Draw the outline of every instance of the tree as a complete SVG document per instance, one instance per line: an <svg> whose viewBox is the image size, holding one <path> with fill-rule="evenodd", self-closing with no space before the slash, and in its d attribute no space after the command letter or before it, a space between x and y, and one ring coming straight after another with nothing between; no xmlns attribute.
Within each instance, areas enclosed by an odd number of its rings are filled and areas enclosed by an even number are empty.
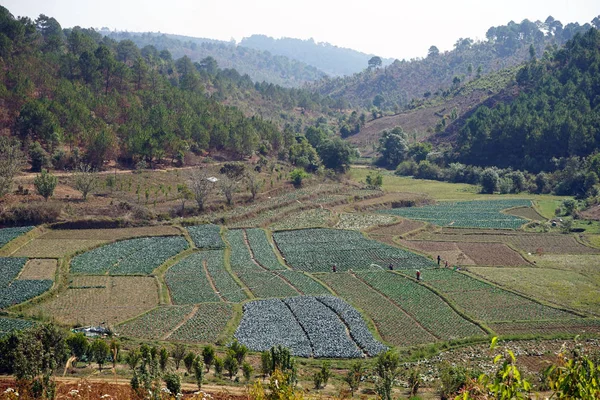
<svg viewBox="0 0 600 400"><path fill-rule="evenodd" d="M230 351L229 350L223 362L224 367L228 371L230 379L233 379L233 376L236 375L239 369L239 365L237 360L234 354Z"/></svg>
<svg viewBox="0 0 600 400"><path fill-rule="evenodd" d="M181 362L185 356L186 349L184 345L180 343L177 343L171 353L171 355L174 361L175 365L176 372L179 368Z"/></svg>
<svg viewBox="0 0 600 400"><path fill-rule="evenodd" d="M204 373L204 365L201 360L199 356L197 357L196 357L193 363L192 367L198 388L200 391L201 387Z"/></svg>
<svg viewBox="0 0 600 400"><path fill-rule="evenodd" d="M173 394L176 398L180 396L177 395L181 393L181 377L176 373L168 373L164 375L163 379L167 388L171 394Z"/></svg>
<svg viewBox="0 0 600 400"><path fill-rule="evenodd" d="M382 59L378 56L374 56L370 58L368 62L368 68L371 69L378 68L382 66Z"/></svg>
<svg viewBox="0 0 600 400"><path fill-rule="evenodd" d="M178 184L177 187L178 196L182 203L181 206L181 216L183 217L185 213L185 204L187 200L191 200L194 196L192 192L186 184Z"/></svg>
<svg viewBox="0 0 600 400"><path fill-rule="evenodd" d="M187 353L183 360L187 373L190 374L192 373L193 365L194 362L196 358L196 355L192 352L191 351Z"/></svg>
<svg viewBox="0 0 600 400"><path fill-rule="evenodd" d="M377 375L376 386L376 390L379 396L384 400L392 400L392 387L395 380L400 373L399 366L400 364L398 355L390 349L385 352L382 352L378 357L376 363L376 371Z"/></svg>
<svg viewBox="0 0 600 400"><path fill-rule="evenodd" d="M338 137L326 140L317 148L317 149L324 166L337 172L346 172L352 159L357 156L356 150L347 142Z"/></svg>
<svg viewBox="0 0 600 400"><path fill-rule="evenodd" d="M100 170L103 168L104 162L112 158L114 154L117 142L117 139L113 131L107 127L93 132L89 134L86 145L86 151L85 158L87 162L93 169Z"/></svg>
<svg viewBox="0 0 600 400"><path fill-rule="evenodd" d="M203 348L202 352L202 356L205 367L206 366L207 372L208 374L211 365L213 364L215 357L215 350L213 346L211 345L207 345Z"/></svg>
<svg viewBox="0 0 600 400"><path fill-rule="evenodd" d="M328 361L323 361L322 364L321 369L313 375L313 379L316 390L326 387L326 386L331 375L330 364Z"/></svg>
<svg viewBox="0 0 600 400"><path fill-rule="evenodd" d="M238 182L230 178L225 175L221 175L219 179L219 187L221 192L225 197L228 205L233 205L233 198L234 194L238 191Z"/></svg>
<svg viewBox="0 0 600 400"><path fill-rule="evenodd" d="M364 366L362 361L357 361L352 364L350 369L344 378L344 380L349 386L353 397L355 391L358 390L360 384L365 374Z"/></svg>
<svg viewBox="0 0 600 400"><path fill-rule="evenodd" d="M110 355L110 349L108 345L104 340L100 339L96 339L92 344L90 350L93 359L98 365L100 371L102 371L102 366L108 359Z"/></svg>
<svg viewBox="0 0 600 400"><path fill-rule="evenodd" d="M290 179L292 182L294 186L298 187L302 186L303 179L309 176L304 170L300 168L295 168L290 174Z"/></svg>
<svg viewBox="0 0 600 400"><path fill-rule="evenodd" d="M243 362L248 352L248 348L244 345L239 343L238 339L234 339L234 340L228 347L229 351L233 354L236 359L238 363L238 365L242 365Z"/></svg>
<svg viewBox="0 0 600 400"><path fill-rule="evenodd" d="M494 169L488 168L483 171L481 175L480 182L482 188L481 192L488 194L493 194L497 189L499 181L499 177L497 172Z"/></svg>
<svg viewBox="0 0 600 400"><path fill-rule="evenodd" d="M75 188L82 193L83 200L86 201L87 199L87 195L93 191L98 185L99 181L99 177L96 171L91 169L90 165L84 164L80 164L78 168L76 169L74 174L75 184Z"/></svg>
<svg viewBox="0 0 600 400"><path fill-rule="evenodd" d="M406 135L400 127L397 127L390 131L384 131L379 141L378 151L381 153L381 157L380 161L389 168L393 168L395 169L398 164L405 159L408 151L408 146L406 142Z"/></svg>
<svg viewBox="0 0 600 400"><path fill-rule="evenodd" d="M440 52L438 48L434 45L433 45L428 49L428 53L427 57L434 57L438 56Z"/></svg>
<svg viewBox="0 0 600 400"><path fill-rule="evenodd" d="M39 176L38 174L34 180L34 185L38 194L44 197L46 201L52 196L58 182L58 178L50 173L46 170L44 168Z"/></svg>
<svg viewBox="0 0 600 400"><path fill-rule="evenodd" d="M66 339L66 343L71 351L71 354L79 360L85 355L86 355L89 349L89 343L87 339L83 333L79 332L71 335Z"/></svg>
<svg viewBox="0 0 600 400"><path fill-rule="evenodd" d="M17 140L8 138L0 135L0 198L11 191L14 178L25 162L24 154L20 151L20 146Z"/></svg>
<svg viewBox="0 0 600 400"><path fill-rule="evenodd" d="M120 357L120 350L121 346L120 342L116 339L112 339L109 346L114 370L116 368L116 364Z"/></svg>
<svg viewBox="0 0 600 400"><path fill-rule="evenodd" d="M164 373L167 367L169 357L169 353L165 347L161 347L160 351L159 352L159 365L162 372Z"/></svg>
<svg viewBox="0 0 600 400"><path fill-rule="evenodd" d="M192 171L189 181L189 186L197 203L199 210L203 211L206 202L209 196L214 189L214 183L208 179L210 177L205 170L201 168L199 168Z"/></svg>
<svg viewBox="0 0 600 400"><path fill-rule="evenodd" d="M243 362L242 367L243 374L246 381L247 382L249 382L252 377L253 369L252 365L247 362Z"/></svg>
<svg viewBox="0 0 600 400"><path fill-rule="evenodd" d="M214 365L215 375L220 377L222 374L224 367L224 360L219 357L215 356L213 363Z"/></svg>
<svg viewBox="0 0 600 400"><path fill-rule="evenodd" d="M248 183L248 188L252 196L252 200L254 200L256 196L262 187L264 182L260 180L258 174L250 172L246 175L247 185Z"/></svg>
<svg viewBox="0 0 600 400"><path fill-rule="evenodd" d="M48 153L44 150L40 143L36 141L32 145L29 150L29 156L31 160L31 172L40 172L43 168L47 168L50 163L50 157Z"/></svg>
<svg viewBox="0 0 600 400"><path fill-rule="evenodd" d="M378 108L381 108L385 102L385 98L380 94L377 94L374 98L372 103L373 103L374 106ZM374 119L376 118L375 116Z"/></svg>

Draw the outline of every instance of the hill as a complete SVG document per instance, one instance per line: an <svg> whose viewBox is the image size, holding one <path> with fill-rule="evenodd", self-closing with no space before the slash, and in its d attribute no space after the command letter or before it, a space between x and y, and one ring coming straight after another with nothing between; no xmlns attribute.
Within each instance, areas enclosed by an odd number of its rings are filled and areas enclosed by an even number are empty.
<svg viewBox="0 0 600 400"><path fill-rule="evenodd" d="M325 77L325 73L312 66L298 60L260 50L253 49L248 47L238 46L234 43L203 38L196 38L184 36L149 32L145 33L100 31L100 33L118 41L130 40L139 47L152 46L159 50L168 50L176 59L187 55L193 62L198 62L207 57L213 57L221 68L234 69L243 75L247 73L253 81L272 83L287 87L298 87L307 82L315 81Z"/></svg>
<svg viewBox="0 0 600 400"><path fill-rule="evenodd" d="M435 46L431 46L427 57L423 59L396 61L384 68L368 69L351 76L332 79L324 79L310 87L324 95L329 95L335 98L343 98L353 107L359 106L369 108L374 106L386 110L395 110L410 103L414 99L428 96L440 88L447 87L470 80L478 76L520 64L530 59L532 55L542 55L548 46L560 46L573 37L576 33L587 31L592 25L586 24L582 26L577 23L571 23L564 26L549 16L545 22L524 20L520 23L511 22L504 26L491 27L486 34L486 40L476 41L469 38L460 38L456 42L453 50L441 53Z"/></svg>
<svg viewBox="0 0 600 400"><path fill-rule="evenodd" d="M366 68L370 59L376 55L371 54L367 54L351 49L339 47L328 43L316 42L312 39L304 40L292 38L286 38L276 39L263 35L254 35L242 39L240 45L250 48L266 51L270 53L295 59L319 69L330 75L335 76L350 75L361 71ZM391 59L382 59L383 65L389 65L393 60Z"/></svg>

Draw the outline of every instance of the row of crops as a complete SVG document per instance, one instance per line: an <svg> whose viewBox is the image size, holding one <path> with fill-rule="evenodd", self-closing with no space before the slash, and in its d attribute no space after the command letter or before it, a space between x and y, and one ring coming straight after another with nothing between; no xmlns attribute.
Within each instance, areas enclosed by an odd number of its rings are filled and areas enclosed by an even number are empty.
<svg viewBox="0 0 600 400"><path fill-rule="evenodd" d="M193 304L205 302L219 302L220 298L213 288L205 269L205 252L201 252L190 255L171 267L165 274L165 280L170 292L172 300L176 304Z"/></svg>
<svg viewBox="0 0 600 400"><path fill-rule="evenodd" d="M35 297L43 293L51 288L53 284L53 280L46 280L16 279L27 262L27 258L16 258L0 257L0 310L20 303Z"/></svg>
<svg viewBox="0 0 600 400"><path fill-rule="evenodd" d="M461 273L447 269L436 269L423 272L423 281L441 292L464 310L468 314L481 321L526 321L574 318L573 314L544 305Z"/></svg>
<svg viewBox="0 0 600 400"><path fill-rule="evenodd" d="M528 220L515 216L501 213L502 210L515 207L526 207L531 206L531 201L522 199L507 199L503 200L489 200L454 202L441 202L437 204L418 207L406 207L379 211L382 213L396 215L415 220L419 220L441 226L466 227L488 228L499 229L517 229Z"/></svg>
<svg viewBox="0 0 600 400"><path fill-rule="evenodd" d="M16 319L12 318L0 317L0 338L13 331L19 330L23 330L32 327L34 324L34 322L25 320Z"/></svg>
<svg viewBox="0 0 600 400"><path fill-rule="evenodd" d="M224 329L233 315L233 305L225 303L204 303L196 306L160 306L134 319L119 325L116 330L119 334L149 340L170 340L200 343L215 342L220 334Z"/></svg>
<svg viewBox="0 0 600 400"><path fill-rule="evenodd" d="M0 248L17 237L22 235L28 232L34 228L33 226L25 226L27 227L22 227L8 228L0 229Z"/></svg>
<svg viewBox="0 0 600 400"><path fill-rule="evenodd" d="M225 245L220 235L220 226L212 224L206 224L204 225L190 226L186 228L196 247L203 249L221 249L225 247Z"/></svg>
<svg viewBox="0 0 600 400"><path fill-rule="evenodd" d="M295 269L310 272L326 272L331 271L334 264L338 271L369 269L380 267L386 267L390 264L399 269L415 269L431 267L434 265L432 261L424 257L408 251L387 245L377 241L365 238L360 232L354 231L330 229L307 229L301 230L275 232L273 235L278 247L288 263Z"/></svg>
<svg viewBox="0 0 600 400"><path fill-rule="evenodd" d="M125 240L102 246L77 256L71 261L71 272L78 274L92 274L129 275L151 274L153 270L160 266L167 260L188 248L188 243L184 237L178 236L171 236L167 237L148 237Z"/></svg>
<svg viewBox="0 0 600 400"><path fill-rule="evenodd" d="M252 350L261 351L267 350L273 346L280 345L290 348L293 354L304 357L351 358L361 357L365 354L373 356L387 348L375 340L358 312L342 300L331 296L316 297L308 296L298 296L289 298L252 301L245 304L241 322L235 334L236 338Z"/></svg>

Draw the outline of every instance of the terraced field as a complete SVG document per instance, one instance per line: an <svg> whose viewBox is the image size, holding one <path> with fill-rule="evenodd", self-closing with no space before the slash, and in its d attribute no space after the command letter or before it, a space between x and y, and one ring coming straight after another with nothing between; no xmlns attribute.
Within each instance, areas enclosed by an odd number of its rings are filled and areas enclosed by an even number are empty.
<svg viewBox="0 0 600 400"><path fill-rule="evenodd" d="M225 244L222 239L220 235L220 226L212 224L206 224L204 225L190 226L186 228L196 247L203 249L221 249L225 247Z"/></svg>
<svg viewBox="0 0 600 400"><path fill-rule="evenodd" d="M21 272L18 277L19 280L54 280L56 272L57 266L57 260L53 259L29 259Z"/></svg>
<svg viewBox="0 0 600 400"><path fill-rule="evenodd" d="M490 228L501 229L516 229L528 221L515 215L503 214L499 211L509 208L531 206L531 201L519 199L512 200L487 200L456 202L441 202L437 204L418 207L406 207L379 211L382 213L396 215L415 220L427 222L441 226L468 227Z"/></svg>
<svg viewBox="0 0 600 400"><path fill-rule="evenodd" d="M419 269L433 266L432 262L424 257L408 251L386 245L377 241L365 238L360 232L344 230L324 229L308 229L302 230L274 232L274 238L278 247L289 265L296 269L309 272L324 272L331 271L334 264L339 271L368 269L379 266L392 264L398 269Z"/></svg>
<svg viewBox="0 0 600 400"><path fill-rule="evenodd" d="M7 243L20 236L28 232L34 228L33 226L25 226L27 227L6 228L0 229L0 248L7 244Z"/></svg>
<svg viewBox="0 0 600 400"><path fill-rule="evenodd" d="M377 342L372 336L358 312L341 300L330 296L320 297L301 296L291 298L254 301L244 305L244 314L235 335L238 340L253 350L266 350L275 345L280 344L290 348L295 355L334 358L354 358L363 356L365 352L375 355L384 350L384 346Z"/></svg>
<svg viewBox="0 0 600 400"><path fill-rule="evenodd" d="M233 305L224 303L204 303L198 305L195 314L167 337L168 340L201 343L212 343L216 342L219 336L224 330L227 324L233 315Z"/></svg>
<svg viewBox="0 0 600 400"><path fill-rule="evenodd" d="M395 222L397 218L390 215L355 213L341 213L339 216L339 220L335 226L336 229L363 230L374 226L391 224Z"/></svg>
<svg viewBox="0 0 600 400"><path fill-rule="evenodd" d="M71 272L78 274L86 274L135 275L147 275L170 258L185 250L188 246L188 242L182 237L150 237L126 240L103 246L77 256L71 261Z"/></svg>
<svg viewBox="0 0 600 400"><path fill-rule="evenodd" d="M207 273L205 262L206 258L204 252L198 252L187 257L171 267L165 274L165 281L169 289L170 294L174 304L195 304L203 302L217 302L221 299L214 289L211 280Z"/></svg>
<svg viewBox="0 0 600 400"><path fill-rule="evenodd" d="M16 279L26 264L27 258L16 258L0 257L0 309L4 309L31 299L42 294L51 288L53 284L53 279Z"/></svg>
<svg viewBox="0 0 600 400"><path fill-rule="evenodd" d="M36 324L32 321L12 318L0 317L0 338L13 331L26 329L35 325Z"/></svg>
<svg viewBox="0 0 600 400"><path fill-rule="evenodd" d="M274 230L301 229L305 228L324 227L328 226L331 222L332 218L332 214L330 210L319 208L307 210L292 213L284 218L271 224L270 228Z"/></svg>
<svg viewBox="0 0 600 400"><path fill-rule="evenodd" d="M570 319L575 316L567 312L546 306L510 292L504 290L459 272L446 269L426 270L422 278L425 283L440 291L460 307L468 314L481 321L527 321L557 319Z"/></svg>
<svg viewBox="0 0 600 400"><path fill-rule="evenodd" d="M208 274L217 290L219 297L226 301L233 302L240 302L246 300L247 296L243 289L238 284L227 270L226 271L224 260L224 252L221 250L212 250L210 251L204 251L200 253L203 260L206 264L206 269Z"/></svg>
<svg viewBox="0 0 600 400"><path fill-rule="evenodd" d="M184 306L160 306L136 318L121 324L116 328L117 332L123 336L128 336L148 340L158 340L164 338L180 324L183 322L185 317L192 313L194 307L190 305Z"/></svg>
<svg viewBox="0 0 600 400"><path fill-rule="evenodd" d="M494 323L490 324L490 327L499 334L504 335L518 335L522 334L537 335L545 335L562 334L573 335L600 334L600 319L572 319L549 321L506 322Z"/></svg>

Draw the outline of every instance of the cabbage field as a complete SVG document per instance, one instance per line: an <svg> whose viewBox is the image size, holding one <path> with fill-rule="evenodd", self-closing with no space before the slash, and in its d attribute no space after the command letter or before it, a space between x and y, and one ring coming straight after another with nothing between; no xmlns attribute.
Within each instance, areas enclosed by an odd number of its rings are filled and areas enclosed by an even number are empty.
<svg viewBox="0 0 600 400"><path fill-rule="evenodd" d="M242 320L235 334L236 338L252 350L263 351L279 344L289 348L293 354L304 357L351 358L362 357L366 354L375 355L384 350L385 346L375 340L358 312L342 300L331 296L321 297L300 296L282 299L274 299L253 301L245 304Z"/></svg>
<svg viewBox="0 0 600 400"><path fill-rule="evenodd" d="M23 302L39 295L50 289L53 284L53 280L40 280L24 279L20 280L16 278L27 262L27 258L18 258L0 257L0 310Z"/></svg>
<svg viewBox="0 0 600 400"><path fill-rule="evenodd" d="M390 263L399 269L415 269L426 268L435 266L432 261L415 253L365 238L361 233L356 231L329 229L307 229L301 230L275 232L273 236L287 263L295 269L310 272L330 272L334 264L338 271L359 270L377 268L386 268Z"/></svg>
<svg viewBox="0 0 600 400"><path fill-rule="evenodd" d="M221 249L225 247L225 244L222 239L220 235L220 226L212 224L207 224L203 225L190 226L186 228L196 247L203 249Z"/></svg>
<svg viewBox="0 0 600 400"><path fill-rule="evenodd" d="M35 323L31 321L25 320L16 319L12 318L0 317L0 338L13 331L26 329L30 327L34 326Z"/></svg>
<svg viewBox="0 0 600 400"><path fill-rule="evenodd" d="M27 227L22 227L8 228L0 229L0 248L17 237L23 234L28 232L34 228L33 226L25 226Z"/></svg>
<svg viewBox="0 0 600 400"><path fill-rule="evenodd" d="M148 237L125 240L102 246L77 256L71 261L71 273L101 275L105 274L116 275L148 275L167 260L188 248L188 242L182 236L171 236L167 237Z"/></svg>
<svg viewBox="0 0 600 400"><path fill-rule="evenodd" d="M165 274L165 280L170 292L172 300L176 304L194 304L204 302L213 302L220 301L220 298L213 288L204 265L206 257L203 251L191 255L183 259L171 267Z"/></svg>
<svg viewBox="0 0 600 400"><path fill-rule="evenodd" d="M515 207L526 207L531 206L531 200L515 199L506 199L504 200L488 200L453 202L441 202L437 204L418 207L409 207L381 210L380 213L389 214L405 217L405 218L427 222L441 226L466 227L504 229L516 229L526 223L526 219L511 215L501 213L502 210Z"/></svg>

